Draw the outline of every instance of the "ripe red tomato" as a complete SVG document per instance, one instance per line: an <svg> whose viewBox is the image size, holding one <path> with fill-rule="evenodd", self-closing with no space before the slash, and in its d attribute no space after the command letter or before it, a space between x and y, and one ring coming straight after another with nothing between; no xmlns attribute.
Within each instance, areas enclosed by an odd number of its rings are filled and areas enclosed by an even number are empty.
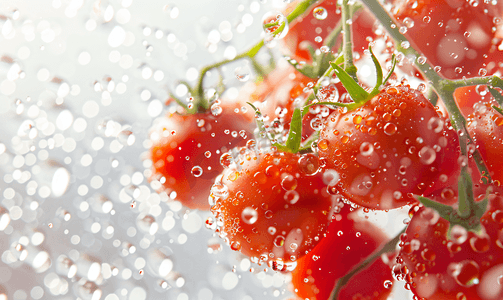
<svg viewBox="0 0 503 300"><path fill-rule="evenodd" d="M327 193L324 176L319 170L319 159L311 153L303 155L277 151L265 153L243 147L239 149L236 158L231 159L231 153L226 154L231 166L222 173L213 186L210 198L213 203L211 210L215 216L220 236L227 240L233 250L238 250L252 258L252 261L274 263L273 267L279 269L283 267L276 265L292 262L303 256L315 246L323 236L331 219L330 215L333 197Z"/></svg>
<svg viewBox="0 0 503 300"><path fill-rule="evenodd" d="M212 107L214 114L210 112L191 114L182 114L174 112L156 120L150 134L152 145L150 152L152 163L152 175L150 180L156 182L154 188L160 191L164 191L187 207L192 209L209 210L208 197L210 189L214 182L216 176L222 172L223 168L220 164L220 156L233 147L245 144L247 139L252 136L255 125L252 109L245 104L238 102L223 100L221 104ZM247 109L246 114L241 108Z"/></svg>
<svg viewBox="0 0 503 300"><path fill-rule="evenodd" d="M449 122L440 115L429 101L419 92L405 85L389 86L383 91L358 109L344 113L336 112L329 116L318 141L319 156L326 162L325 168L335 170L340 176L340 180L336 187L346 198L361 206L377 209L390 209L400 207L414 200L410 194L422 194L439 189L455 182L460 169L457 162L459 155L458 137L455 131L450 127Z"/></svg>
<svg viewBox="0 0 503 300"><path fill-rule="evenodd" d="M341 12L337 5L337 1L333 0L326 0L321 2L311 11L303 17L297 19L292 23L288 32L284 39L287 50L295 59L308 62L312 60L306 45L311 44L314 49L320 48L327 37L337 25L341 18ZM366 9L363 9L354 16L352 24L353 40L353 50L363 56L363 49L367 49L369 41L368 37L374 39L376 35L373 30L375 20L372 14ZM337 52L342 42L342 35L341 35L332 51ZM316 42L317 37L321 38L322 42ZM294 6L286 11L292 10Z"/></svg>
<svg viewBox="0 0 503 300"><path fill-rule="evenodd" d="M297 266L292 273L292 280L293 290L299 298L307 300L327 300L338 280L346 274L365 259L387 240L386 235L374 225L358 216L356 212L350 212L347 203L336 216L328 228L326 237L307 255L297 261ZM348 283L340 291L337 299L341 300L362 299L387 299L391 291L392 278L390 265L384 262L382 258L378 258L369 266L352 277Z"/></svg>
<svg viewBox="0 0 503 300"><path fill-rule="evenodd" d="M501 158L503 151L503 116L489 105L480 105L470 117L468 124L468 131L486 164L490 174L491 178L499 183L503 183L503 162Z"/></svg>
<svg viewBox="0 0 503 300"><path fill-rule="evenodd" d="M436 300L449 300L470 299L493 300L503 298L503 288L501 284L501 274L503 274L503 196L499 193L494 193L489 196L490 201L487 210L480 220L483 229L480 235L456 225L448 236L449 223L431 209L422 207L413 216L406 231L399 255L403 261L403 265L399 265L394 267L400 277L406 280L408 288L421 299ZM479 200L484 197L485 193L478 196Z"/></svg>
<svg viewBox="0 0 503 300"><path fill-rule="evenodd" d="M440 67L440 73L447 78L461 78L465 76L471 77L493 73L500 69L498 65L501 60L502 52L498 47L501 40L496 38L493 30L497 25L503 11L503 7L501 3L494 4L486 1L442 0L395 0L392 12L397 20L403 24L402 31L409 37L409 41L417 46L418 49L432 65Z"/></svg>
<svg viewBox="0 0 503 300"><path fill-rule="evenodd" d="M455 90L453 94L455 100L464 117L467 118L473 113L480 108L484 109L483 108L484 104L495 104L495 100L489 92L486 86L478 85L480 86L474 86L462 87Z"/></svg>

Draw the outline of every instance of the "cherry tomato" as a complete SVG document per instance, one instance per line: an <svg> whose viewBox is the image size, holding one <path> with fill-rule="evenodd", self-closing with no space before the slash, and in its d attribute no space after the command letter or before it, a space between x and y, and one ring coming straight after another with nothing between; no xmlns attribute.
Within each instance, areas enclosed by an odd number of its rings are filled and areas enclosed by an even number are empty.
<svg viewBox="0 0 503 300"><path fill-rule="evenodd" d="M503 162L501 158L503 151L503 116L489 105L480 105L476 111L471 116L468 123L468 131L486 164L492 179L500 183L503 183Z"/></svg>
<svg viewBox="0 0 503 300"><path fill-rule="evenodd" d="M434 210L422 207L414 214L408 226L403 244L399 255L403 261L403 265L398 265L394 267L397 276L407 282L406 287L410 288L413 293L421 299L435 300L439 299L446 300L472 299L493 300L503 298L503 288L500 283L503 270L503 198L500 193L494 193L489 196L489 204L487 210L480 220L482 227L480 235L459 226L454 226L448 235L449 223L438 215ZM485 192L478 196L479 200L484 197Z"/></svg>
<svg viewBox="0 0 503 300"><path fill-rule="evenodd" d="M299 298L309 300L327 300L338 280L360 263L378 248L388 238L376 226L358 216L357 211L350 212L347 203L335 216L327 231L327 236L307 255L297 261L297 266L292 273L292 280L293 290ZM362 299L387 299L391 291L392 278L390 265L380 257L366 268L353 276L349 281L340 291L337 299L343 300Z"/></svg>
<svg viewBox="0 0 503 300"><path fill-rule="evenodd" d="M320 48L327 37L341 20L341 12L337 5L337 1L331 0L326 0L319 3L312 11L301 18L296 19L291 25L287 35L284 39L287 50L295 59L302 60L308 62L312 60L307 47L308 43L312 45L314 49ZM352 24L353 40L353 50L363 56L363 50L367 49L369 41L375 38L376 35L373 30L375 19L367 9L363 9L354 16ZM336 53L340 46L342 41L342 35L340 35L336 44L332 50ZM293 9L293 7L286 11Z"/></svg>
<svg viewBox="0 0 503 300"><path fill-rule="evenodd" d="M161 118L157 119L150 133L152 144L150 151L152 163L152 175L150 179L153 183L156 190L166 192L170 197L179 201L188 208L194 209L209 210L208 197L210 189L214 182L216 176L222 172L223 168L220 164L220 156L224 153L236 146L245 144L247 139L252 136L255 125L252 109L246 104L223 100L222 103L214 103L211 110L203 113L187 114L172 112ZM247 110L245 114L242 109Z"/></svg>
<svg viewBox="0 0 503 300"><path fill-rule="evenodd" d="M451 184L456 180L460 168L457 162L459 155L458 137L455 131L450 127L449 122L440 115L429 101L419 92L405 85L388 87L368 102L355 110L344 113L336 112L329 116L320 136L318 144L319 154L326 164L325 168L333 170L339 174L340 180L336 187L346 198L361 206L377 209L390 209L402 206L413 200L412 194L423 194Z"/></svg>
<svg viewBox="0 0 503 300"><path fill-rule="evenodd" d="M486 86L481 85L475 86L462 87L455 90L453 94L455 100L464 117L467 118L477 110L479 109L483 109L484 104L496 104L494 99L488 90Z"/></svg>
<svg viewBox="0 0 503 300"><path fill-rule="evenodd" d="M395 6L392 12L397 20L403 24L401 30L433 66L437 67L440 73L447 78L461 78L465 76L471 77L492 74L501 68L498 65L501 60L502 51L498 47L501 39L496 38L494 30L503 11L501 3L494 4L490 2L480 1L446 0L393 0Z"/></svg>
<svg viewBox="0 0 503 300"><path fill-rule="evenodd" d="M304 255L314 247L323 236L331 219L332 196L328 194L323 174L319 170L319 159L311 153L303 155L276 151L266 153L241 147L231 159L231 153L226 154L230 167L219 176L211 190L210 200L213 205L211 209L216 218L216 223L220 225L217 229L221 237L227 240L233 250L239 250L256 262L267 262L276 269L283 270L281 264L293 262Z"/></svg>

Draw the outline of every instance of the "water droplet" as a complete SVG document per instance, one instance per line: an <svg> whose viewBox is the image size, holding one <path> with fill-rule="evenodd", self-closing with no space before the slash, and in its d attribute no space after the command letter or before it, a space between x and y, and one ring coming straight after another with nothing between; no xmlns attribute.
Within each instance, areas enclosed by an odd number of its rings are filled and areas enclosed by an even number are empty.
<svg viewBox="0 0 503 300"><path fill-rule="evenodd" d="M277 236L276 236L274 240L274 244L276 247L280 247L284 246L285 241L285 237L284 237L280 235L279 235Z"/></svg>
<svg viewBox="0 0 503 300"><path fill-rule="evenodd" d="M191 170L192 175L195 177L200 177L203 173L203 169L199 166L194 166Z"/></svg>
<svg viewBox="0 0 503 300"><path fill-rule="evenodd" d="M328 186L335 186L339 181L340 180L340 176L338 172L332 169L326 169L323 174L322 178L324 183Z"/></svg>
<svg viewBox="0 0 503 300"><path fill-rule="evenodd" d="M328 14L327 10L325 8L320 6L313 9L313 16L318 20L323 20L327 18Z"/></svg>
<svg viewBox="0 0 503 300"><path fill-rule="evenodd" d="M393 282L389 280L384 281L384 284L383 284L386 289L391 289L393 285Z"/></svg>
<svg viewBox="0 0 503 300"><path fill-rule="evenodd" d="M384 127L384 131L386 134L391 136L391 135L395 134L397 130L397 126L395 124L391 123L386 123Z"/></svg>
<svg viewBox="0 0 503 300"><path fill-rule="evenodd" d="M424 165L429 165L435 161L436 157L436 152L432 148L428 146L424 146L419 152L418 154L420 158L421 163L426 164Z"/></svg>
<svg viewBox="0 0 503 300"><path fill-rule="evenodd" d="M287 18L281 12L277 11L273 11L271 12L267 12L262 19L263 29L266 34L265 43L269 42L274 39L280 39L286 36L289 29Z"/></svg>
<svg viewBox="0 0 503 300"><path fill-rule="evenodd" d="M242 212L241 217L243 221L247 224L253 224L257 221L258 217L258 214L256 210L250 207L246 207Z"/></svg>
<svg viewBox="0 0 503 300"><path fill-rule="evenodd" d="M309 153L309 154L302 155L300 159L298 160L298 164L301 171L307 175L313 175L317 173L319 169L320 166L318 157L313 154Z"/></svg>
<svg viewBox="0 0 503 300"><path fill-rule="evenodd" d="M293 190L292 190L285 192L284 199L285 201L290 204L295 204L299 199L300 198L299 193Z"/></svg>
<svg viewBox="0 0 503 300"><path fill-rule="evenodd" d="M465 287L470 287L479 283L479 268L478 264L474 261L470 260L466 260L454 266L454 270L453 275L457 283Z"/></svg>

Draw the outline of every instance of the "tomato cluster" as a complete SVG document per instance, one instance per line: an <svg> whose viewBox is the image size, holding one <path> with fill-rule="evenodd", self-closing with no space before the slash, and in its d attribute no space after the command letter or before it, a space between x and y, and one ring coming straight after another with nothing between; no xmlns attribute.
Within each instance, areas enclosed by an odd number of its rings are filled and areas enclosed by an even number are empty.
<svg viewBox="0 0 503 300"><path fill-rule="evenodd" d="M327 51L308 52L308 47L317 48L341 20L340 8L335 1L327 0L310 8L313 12L292 23L282 45L293 66L281 63L273 70L246 84L234 100L223 97L204 106L179 108L173 100L169 114L157 121L151 132L152 186L191 209L210 210L214 216L206 222L233 250L239 251L259 265L266 264L274 270L292 274L291 291L303 299L328 299L339 281L345 283L338 291L337 299L386 299L390 294L393 280L402 280L418 299L476 299L493 300L502 298L501 277L503 270L503 201L499 184L503 179L503 164L499 158L503 150L503 115L498 103L502 102L501 90L481 85L448 89L452 97L434 106L426 96L427 74L421 73L405 58L398 62L399 73L406 74L401 81L392 73L389 82L382 82L382 70L373 52L364 50L370 41L387 45L378 58L390 61L387 55L396 49L370 10L358 10L352 21L355 60L371 56L378 72L377 86L369 93L335 62L331 62L332 73L319 81L325 70L319 74L311 72L324 60L323 53L335 54L341 50L341 38ZM404 48L415 47L443 78L492 74L501 74L501 28L498 18L503 16L502 4L457 0L415 1L395 0L389 13L404 26L399 31L409 38L410 45L399 45ZM378 254L388 239L377 227L361 217L360 209L390 210L412 204L406 232L400 236L399 253ZM268 34L275 35L279 29L274 18L269 20ZM464 120L465 128L455 128L451 113ZM407 83L406 76L422 83L416 88ZM307 64L311 66L310 73L299 69Z"/></svg>

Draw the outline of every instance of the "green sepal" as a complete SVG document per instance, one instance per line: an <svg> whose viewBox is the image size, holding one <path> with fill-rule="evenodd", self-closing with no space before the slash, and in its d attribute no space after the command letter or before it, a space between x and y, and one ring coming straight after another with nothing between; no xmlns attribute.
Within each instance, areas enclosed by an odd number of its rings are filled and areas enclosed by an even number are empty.
<svg viewBox="0 0 503 300"><path fill-rule="evenodd" d="M389 79L393 73L396 66L397 62L395 54L393 54L392 57L392 66L390 70L387 75L383 81L382 85L386 84Z"/></svg>
<svg viewBox="0 0 503 300"><path fill-rule="evenodd" d="M503 115L503 109L502 109L498 107L493 105L492 108L493 106L493 110L494 109L499 113L502 115Z"/></svg>
<svg viewBox="0 0 503 300"><path fill-rule="evenodd" d="M503 106L503 95L497 91L497 90L492 87L487 86L491 94L495 99L500 106Z"/></svg>
<svg viewBox="0 0 503 300"><path fill-rule="evenodd" d="M335 63L331 63L332 68L333 68L335 73L355 103L361 103L366 101L369 97L369 93L358 84L353 79L349 74Z"/></svg>
<svg viewBox="0 0 503 300"><path fill-rule="evenodd" d="M377 58L374 54L372 50L372 48L369 44L369 49L376 71L377 78L376 80L376 84L373 89L370 93L369 97L372 97L378 94L380 88L383 83L383 73L382 68Z"/></svg>
<svg viewBox="0 0 503 300"><path fill-rule="evenodd" d="M300 108L295 108L295 109L293 113L289 131L286 143L286 147L288 151L293 153L297 153L300 147L302 136L302 116Z"/></svg>
<svg viewBox="0 0 503 300"><path fill-rule="evenodd" d="M350 103L330 102L314 102L316 103L312 103L303 107L302 112L302 116L305 116L309 111L309 107L316 105L330 105L335 106L348 108L346 109L351 110L363 105L363 103Z"/></svg>
<svg viewBox="0 0 503 300"><path fill-rule="evenodd" d="M262 114L259 109L249 102L245 102L253 108L255 112L259 117L257 118L255 118L257 127L259 130L259 134L265 136L263 137L267 137L267 132L265 128L265 125L261 117L262 117Z"/></svg>
<svg viewBox="0 0 503 300"><path fill-rule="evenodd" d="M423 206L431 208L437 211L441 217L450 222L455 212L454 208L448 205L443 204L422 196L416 196L416 198L419 202L423 204Z"/></svg>

